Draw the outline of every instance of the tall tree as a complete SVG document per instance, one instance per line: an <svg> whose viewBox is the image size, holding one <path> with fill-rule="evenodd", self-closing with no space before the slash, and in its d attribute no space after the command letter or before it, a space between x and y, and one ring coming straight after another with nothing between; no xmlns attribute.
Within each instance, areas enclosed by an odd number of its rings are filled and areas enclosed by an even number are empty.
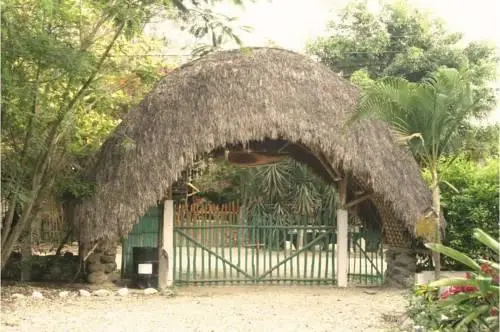
<svg viewBox="0 0 500 332"><path fill-rule="evenodd" d="M143 26L160 12L172 10L187 16L192 8L197 8L198 1L159 0L109 1L72 0L68 1L39 0L7 0L2 3L1 23L2 53L1 63L2 89L2 162L2 204L6 203L1 228L1 265L3 269L22 232L28 229L43 205L44 198L57 188L64 187L75 178L71 173L76 158L85 157L97 148L102 140L128 109L126 105L141 94L141 89L136 89L137 83L154 82L159 75L157 63L133 60L127 53L134 45L141 44ZM92 194L92 185L77 182L71 184L71 188L81 196ZM190 8L186 8L185 3L191 3Z"/></svg>
<svg viewBox="0 0 500 332"><path fill-rule="evenodd" d="M382 79L364 89L356 118L366 117L379 119L388 123L391 127L397 140L407 146L421 165L430 170L433 209L435 221L435 241L441 242L441 235L440 219L441 215L440 190L441 174L444 166L439 160L455 149L454 145L460 142L458 138L460 134L459 128L467 123L467 119L474 111L474 104L471 83L470 73L462 73L457 70L443 67L439 69L429 77L418 83L414 83L402 78L391 77ZM440 277L440 259L438 253L435 257L436 278ZM450 163L455 159L451 158Z"/></svg>
<svg viewBox="0 0 500 332"><path fill-rule="evenodd" d="M465 44L461 33L452 33L447 30L443 21L432 18L431 13L412 8L407 1L401 0L383 4L378 14L370 10L366 1L354 0L341 12L340 16L329 23L329 36L320 38L308 45L308 52L335 71L341 72L347 79L362 69L370 79L376 79L387 76L403 77L412 82L418 82L441 66L471 71L476 114L482 114L494 108L496 100L494 90L488 83L496 78L496 70L499 57L494 44L486 42L474 42Z"/></svg>

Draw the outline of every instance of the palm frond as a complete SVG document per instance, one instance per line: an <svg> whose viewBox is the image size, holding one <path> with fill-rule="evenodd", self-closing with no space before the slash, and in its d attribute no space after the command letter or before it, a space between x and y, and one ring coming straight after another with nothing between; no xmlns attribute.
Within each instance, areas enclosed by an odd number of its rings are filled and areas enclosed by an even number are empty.
<svg viewBox="0 0 500 332"><path fill-rule="evenodd" d="M358 109L354 118L359 119L365 117L382 120L390 125L396 142L408 146L416 158L428 162L439 159L445 151L450 150L450 143L456 135L458 129L466 120L473 110L472 90L467 80L467 75L451 68L441 68L418 84L409 82L402 78L389 78L383 79L372 85L362 93Z"/></svg>

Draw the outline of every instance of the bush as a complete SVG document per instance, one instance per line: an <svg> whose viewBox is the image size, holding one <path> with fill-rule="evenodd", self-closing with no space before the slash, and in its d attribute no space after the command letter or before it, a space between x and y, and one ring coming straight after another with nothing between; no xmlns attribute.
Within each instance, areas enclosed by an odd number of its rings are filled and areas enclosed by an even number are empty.
<svg viewBox="0 0 500 332"><path fill-rule="evenodd" d="M499 206L498 193L500 189L498 179L499 163L497 159L488 160L481 162L470 161L462 157L456 159L451 165L443 169L441 175L443 180L451 184L454 188L445 183L441 183L441 198L445 218L447 222L445 239L443 239L443 243L466 254L474 259L485 258L491 255L491 251L487 248L474 241L470 230L478 227L495 238L499 238ZM452 270L462 270L465 268L458 262L443 256L443 267ZM424 178L428 175L424 171Z"/></svg>
<svg viewBox="0 0 500 332"><path fill-rule="evenodd" d="M496 261L485 260L481 259L477 262L463 253L448 247L438 244L427 244L430 249L445 255L472 269L464 278L444 279L432 282L427 285L418 285L414 288L408 311L409 317L418 325L429 331L498 331L499 325L498 315L499 301L499 271L498 256L500 252L498 241L494 239L479 229L475 229L472 236L495 253Z"/></svg>

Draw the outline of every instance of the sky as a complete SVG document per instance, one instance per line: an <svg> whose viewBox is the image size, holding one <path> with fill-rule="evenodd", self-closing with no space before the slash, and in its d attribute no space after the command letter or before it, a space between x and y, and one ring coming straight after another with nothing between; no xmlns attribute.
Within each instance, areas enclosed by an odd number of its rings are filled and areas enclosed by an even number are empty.
<svg viewBox="0 0 500 332"><path fill-rule="evenodd" d="M216 7L214 11L230 16L234 16L240 18L237 24L251 26L253 30L249 33L238 33L245 46L276 46L300 52L304 52L307 42L325 34L326 25L348 2L348 0L257 0L252 4L249 0L243 7L233 5L226 1ZM500 50L500 0L410 0L410 4L418 8L430 10L435 16L444 19L450 31L463 32L465 41L482 40L494 41ZM189 50L184 48L193 46L193 40L187 33L179 31L172 23L163 22L150 27L150 31L161 36L167 36L171 42L168 52L174 54L188 54ZM490 121L500 122L500 107L490 115ZM377 4L378 0L366 0L370 3ZM495 85L500 89L500 79Z"/></svg>

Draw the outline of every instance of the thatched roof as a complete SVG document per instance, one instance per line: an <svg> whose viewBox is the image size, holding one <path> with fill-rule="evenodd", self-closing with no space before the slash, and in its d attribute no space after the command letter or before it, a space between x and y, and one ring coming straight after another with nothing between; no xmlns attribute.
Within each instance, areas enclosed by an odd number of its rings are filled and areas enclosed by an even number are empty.
<svg viewBox="0 0 500 332"><path fill-rule="evenodd" d="M408 153L394 144L387 125L376 121L364 120L346 129L344 125L358 100L358 89L325 67L300 54L278 49L256 48L248 50L227 51L213 54L187 64L167 74L146 97L137 108L130 112L114 133L103 145L91 174L96 183L95 196L77 207L77 221L82 226L81 231L86 238L93 239L126 234L147 209L166 196L168 188L200 153L207 153L222 146L239 144L243 142L279 139L296 143L322 154L332 167L352 176L361 188L375 192L371 203L380 211L384 205L383 223L388 228L396 225L413 235L415 223L431 208L431 193L421 177L418 166Z"/></svg>

